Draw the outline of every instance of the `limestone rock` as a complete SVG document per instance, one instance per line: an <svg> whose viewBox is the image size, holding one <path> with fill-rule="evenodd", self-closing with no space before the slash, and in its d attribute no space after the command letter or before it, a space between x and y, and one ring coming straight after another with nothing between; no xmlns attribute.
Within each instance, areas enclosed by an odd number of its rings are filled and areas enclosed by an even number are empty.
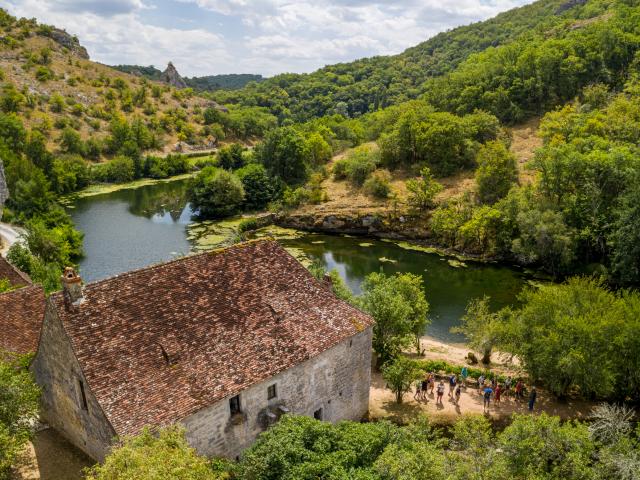
<svg viewBox="0 0 640 480"><path fill-rule="evenodd" d="M179 74L172 62L169 62L166 69L161 75L161 81L168 84L180 89L187 88L187 84L184 80Z"/></svg>
<svg viewBox="0 0 640 480"><path fill-rule="evenodd" d="M48 35L49 37L62 46L68 49L76 56L88 60L89 56L87 50L82 46L80 44L77 37L71 35L65 31L54 27Z"/></svg>

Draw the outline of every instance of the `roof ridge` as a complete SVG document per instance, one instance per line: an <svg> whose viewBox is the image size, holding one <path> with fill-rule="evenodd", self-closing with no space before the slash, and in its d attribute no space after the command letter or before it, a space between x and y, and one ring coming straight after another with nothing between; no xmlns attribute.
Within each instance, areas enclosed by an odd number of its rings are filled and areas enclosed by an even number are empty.
<svg viewBox="0 0 640 480"><path fill-rule="evenodd" d="M250 239L239 243L200 252L189 254L165 261L156 263L110 276L96 281L86 283L85 286L92 286L102 284L116 279L128 277L146 271L150 271L189 259L211 255L218 255L237 248L243 248L261 243L277 243L272 236ZM62 295L62 289L51 294L51 296Z"/></svg>

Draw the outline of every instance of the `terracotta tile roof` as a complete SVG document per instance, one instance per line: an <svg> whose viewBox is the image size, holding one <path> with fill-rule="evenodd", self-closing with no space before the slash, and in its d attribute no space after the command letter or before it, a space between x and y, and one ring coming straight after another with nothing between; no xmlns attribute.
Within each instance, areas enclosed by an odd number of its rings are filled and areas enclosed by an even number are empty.
<svg viewBox="0 0 640 480"><path fill-rule="evenodd" d="M67 308L63 293L51 296L89 384L117 434L134 434L146 425L168 425L321 353L372 324L370 317L337 298L311 276L305 268L274 241L263 240L237 245L221 251L204 253L121 275L84 286L84 303Z"/></svg>
<svg viewBox="0 0 640 480"><path fill-rule="evenodd" d="M43 319L45 306L45 297L43 288L38 285L32 285L0 294L0 351L23 354L36 351Z"/></svg>
<svg viewBox="0 0 640 480"><path fill-rule="evenodd" d="M16 287L25 286L31 284L31 281L28 276L20 271L12 265L4 258L0 256L0 280L4 279L8 279L12 286Z"/></svg>

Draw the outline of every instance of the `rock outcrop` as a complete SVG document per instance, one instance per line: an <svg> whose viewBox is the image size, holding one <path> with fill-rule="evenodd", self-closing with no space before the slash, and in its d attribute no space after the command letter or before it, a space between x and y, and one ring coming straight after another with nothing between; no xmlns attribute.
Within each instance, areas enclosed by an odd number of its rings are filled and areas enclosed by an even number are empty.
<svg viewBox="0 0 640 480"><path fill-rule="evenodd" d="M188 87L185 81L179 74L172 62L169 62L167 67L161 75L161 81L168 84L180 89Z"/></svg>
<svg viewBox="0 0 640 480"><path fill-rule="evenodd" d="M53 28L47 35L57 43L66 48L74 55L81 58L89 60L89 56L87 50L82 46L80 44L77 37L71 35L65 31L57 28Z"/></svg>

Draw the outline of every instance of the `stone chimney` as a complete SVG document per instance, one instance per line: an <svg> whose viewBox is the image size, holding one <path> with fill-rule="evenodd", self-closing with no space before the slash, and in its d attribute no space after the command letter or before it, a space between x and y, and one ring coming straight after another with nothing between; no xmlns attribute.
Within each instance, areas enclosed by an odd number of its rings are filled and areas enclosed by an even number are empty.
<svg viewBox="0 0 640 480"><path fill-rule="evenodd" d="M69 304L76 306L82 304L84 300L82 288L82 282L81 278L72 267L66 267L62 277L62 282L65 299Z"/></svg>

